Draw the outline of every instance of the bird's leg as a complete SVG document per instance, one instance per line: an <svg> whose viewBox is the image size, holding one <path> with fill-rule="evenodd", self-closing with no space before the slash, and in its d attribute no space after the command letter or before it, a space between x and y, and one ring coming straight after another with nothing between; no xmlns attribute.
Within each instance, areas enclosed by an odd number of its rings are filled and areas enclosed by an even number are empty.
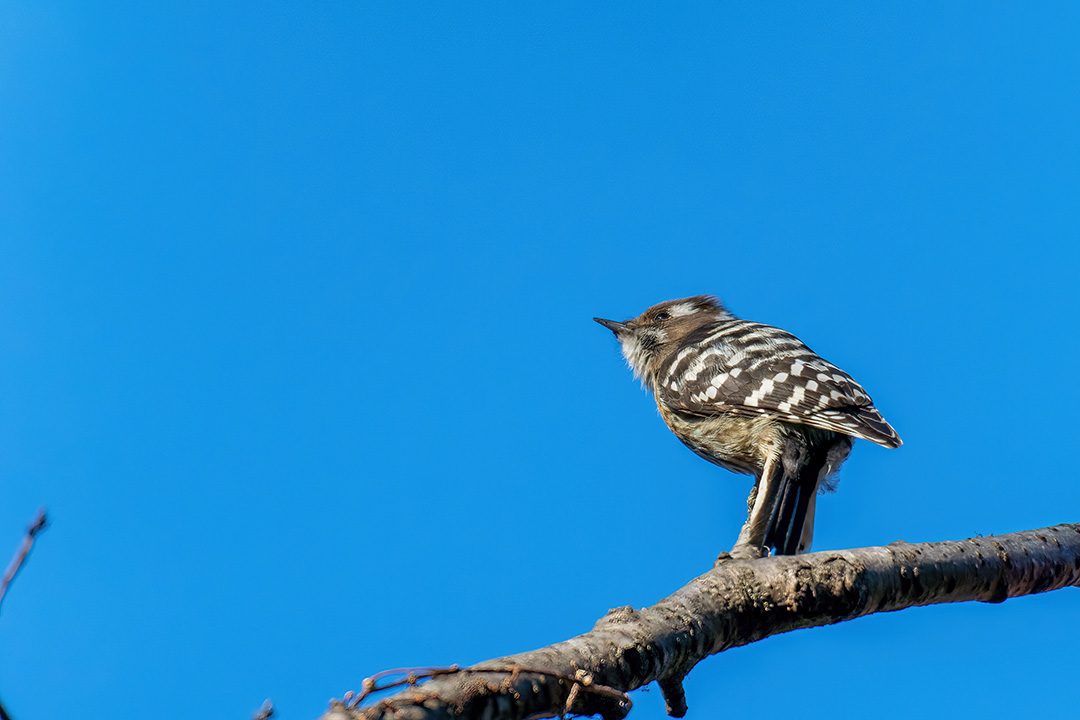
<svg viewBox="0 0 1080 720"><path fill-rule="evenodd" d="M759 483L756 479L755 483L747 499L747 519L751 516L758 493Z"/></svg>
<svg viewBox="0 0 1080 720"><path fill-rule="evenodd" d="M775 509L777 490L779 484L775 476L779 466L779 458L772 454L766 461L761 473L748 501L751 505L750 513L740 532L737 542L730 552L731 557L739 559L750 559L762 557L765 553L764 541L768 526Z"/></svg>

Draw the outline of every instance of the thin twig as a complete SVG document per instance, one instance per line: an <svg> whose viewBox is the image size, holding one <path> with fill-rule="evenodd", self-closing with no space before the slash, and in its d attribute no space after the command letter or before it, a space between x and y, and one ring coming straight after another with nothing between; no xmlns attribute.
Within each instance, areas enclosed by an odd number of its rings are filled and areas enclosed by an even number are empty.
<svg viewBox="0 0 1080 720"><path fill-rule="evenodd" d="M571 695L566 706L568 712L572 700L577 698L579 689L622 702L629 702L628 695L614 688L594 682L591 674L580 670L573 676L551 671L510 664L495 666L476 666L465 668L456 665L440 668L426 667L398 668L383 671L363 680L361 692L355 695L347 694L345 699L350 710L358 708L362 701L373 693L405 685L416 685L419 680L437 676L459 673L509 673L515 676L520 673L540 675L571 683ZM402 679L382 684L378 682L392 675L406 675Z"/></svg>
<svg viewBox="0 0 1080 720"><path fill-rule="evenodd" d="M8 588L32 548L35 536L47 527L47 517L43 507L39 511L35 520L27 529L26 534L20 547L7 570L0 585L0 604L1 604Z"/></svg>
<svg viewBox="0 0 1080 720"><path fill-rule="evenodd" d="M27 529L26 534L21 545L9 566L0 584L0 605L8 588L29 553L35 538L47 525L47 518L44 508L42 508L31 525ZM0 704L0 720L13 720L2 704Z"/></svg>
<svg viewBox="0 0 1080 720"><path fill-rule="evenodd" d="M462 669L458 666L454 665L440 668L434 667L395 668L382 671L362 681L360 693L352 697L346 697L347 701L352 700L348 707L357 708L361 702L373 693L404 685L415 685L419 679L433 677L439 675L457 673ZM379 681L389 676L406 675L402 679L380 685Z"/></svg>

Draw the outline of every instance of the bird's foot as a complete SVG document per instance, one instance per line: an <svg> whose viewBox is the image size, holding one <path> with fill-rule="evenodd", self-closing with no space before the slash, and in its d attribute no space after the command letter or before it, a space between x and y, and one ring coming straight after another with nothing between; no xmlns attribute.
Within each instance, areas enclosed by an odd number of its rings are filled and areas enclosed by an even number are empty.
<svg viewBox="0 0 1080 720"><path fill-rule="evenodd" d="M716 564L730 559L747 560L756 559L767 556L768 552L766 548L749 544L737 544L728 552L723 552L719 554Z"/></svg>

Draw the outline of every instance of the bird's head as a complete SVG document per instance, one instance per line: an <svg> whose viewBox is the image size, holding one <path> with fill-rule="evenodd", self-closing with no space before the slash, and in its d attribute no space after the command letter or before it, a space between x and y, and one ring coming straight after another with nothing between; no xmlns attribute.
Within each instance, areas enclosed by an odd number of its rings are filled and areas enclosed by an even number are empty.
<svg viewBox="0 0 1080 720"><path fill-rule="evenodd" d="M648 385L652 386L659 363L689 334L705 324L731 316L714 296L701 295L688 298L666 301L653 306L637 317L624 322L595 318L595 321L612 331L621 344L622 352L635 375Z"/></svg>

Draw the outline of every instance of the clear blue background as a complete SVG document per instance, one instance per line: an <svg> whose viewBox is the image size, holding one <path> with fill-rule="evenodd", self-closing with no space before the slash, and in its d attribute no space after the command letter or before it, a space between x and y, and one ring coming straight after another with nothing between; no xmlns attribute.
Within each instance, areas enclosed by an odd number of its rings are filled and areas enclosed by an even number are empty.
<svg viewBox="0 0 1080 720"><path fill-rule="evenodd" d="M740 315L785 327L862 382L907 443L896 452L859 442L834 495L820 501L816 550L951 539L1080 521L1076 430L1080 236L1080 11L1075 3L573 4L122 2L5 1L0 8L0 563L41 504L54 520L5 602L0 620L0 697L17 718L247 717L270 695L284 718L312 718L366 676L390 666L471 663L584 633L611 606L652 604L708 568L742 523L750 480L714 468L679 446L592 315L626 318L665 298L716 292ZM1037 717L1074 711L1080 594L1072 590L1005 602L916 609L777 637L706 660L687 678L690 718L784 715ZM634 693L637 720L663 717L657 691Z"/></svg>

